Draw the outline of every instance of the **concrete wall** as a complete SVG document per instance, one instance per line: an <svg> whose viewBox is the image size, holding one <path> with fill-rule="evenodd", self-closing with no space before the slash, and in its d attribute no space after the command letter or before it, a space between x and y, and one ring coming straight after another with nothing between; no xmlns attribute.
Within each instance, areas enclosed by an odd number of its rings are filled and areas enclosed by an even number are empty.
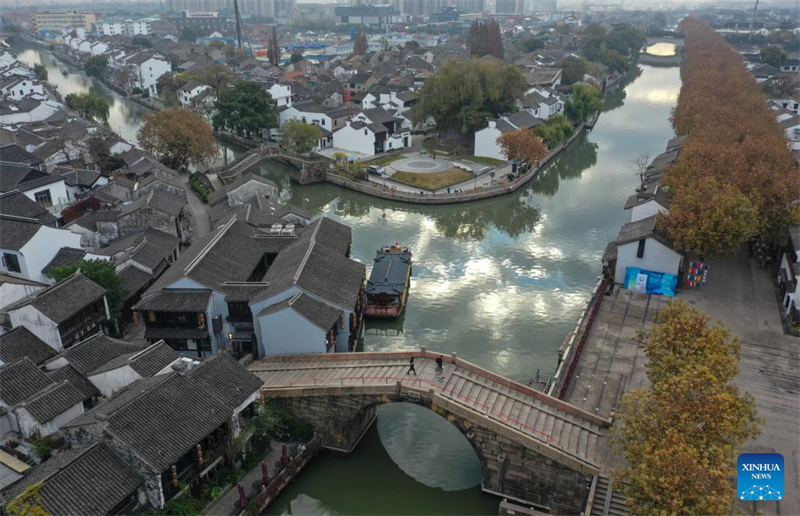
<svg viewBox="0 0 800 516"><path fill-rule="evenodd" d="M615 282L619 283L623 283L625 279L625 275L627 267L639 267L647 270L672 274L678 274L679 269L682 261L682 256L653 238L648 238L646 242L643 258L637 258L638 245L638 241L633 242L619 246L617 252L617 262L615 272Z"/></svg>

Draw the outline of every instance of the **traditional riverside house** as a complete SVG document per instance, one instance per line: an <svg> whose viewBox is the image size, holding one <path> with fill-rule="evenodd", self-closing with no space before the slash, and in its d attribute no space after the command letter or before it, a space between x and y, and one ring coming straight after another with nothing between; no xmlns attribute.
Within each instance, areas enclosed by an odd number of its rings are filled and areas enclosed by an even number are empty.
<svg viewBox="0 0 800 516"><path fill-rule="evenodd" d="M185 198L187 194L183 182L179 179L167 174L158 173L154 173L142 178L136 182L134 188L135 196L139 198L147 196L151 190L157 189L162 190L174 196Z"/></svg>
<svg viewBox="0 0 800 516"><path fill-rule="evenodd" d="M18 361L0 366L0 409L4 409L0 415L0 438L6 439L9 434L17 434L27 439L39 435L49 435L59 430L66 424L84 413L83 396L68 380L54 382L27 357Z"/></svg>
<svg viewBox="0 0 800 516"><path fill-rule="evenodd" d="M114 339L102 333L95 333L70 347L45 362L44 367L46 371L54 371L66 367L70 367L76 370L84 379L93 371L116 359L121 356L136 353L144 350L147 346Z"/></svg>
<svg viewBox="0 0 800 516"><path fill-rule="evenodd" d="M87 192L93 189L104 185L109 182L108 178L99 172L94 170L77 169L69 167L57 167L50 172L54 175L63 177L66 185L68 200L71 202L78 198L80 194Z"/></svg>
<svg viewBox="0 0 800 516"><path fill-rule="evenodd" d="M475 132L474 137L474 156L485 157L505 161L506 157L497 141L502 134L522 129L532 129L541 123L541 119L535 117L525 110L493 120L489 120L487 127Z"/></svg>
<svg viewBox="0 0 800 516"><path fill-rule="evenodd" d="M43 226L34 219L4 215L0 215L0 272L11 275L43 283L51 282L43 271L63 247L80 248L81 238L67 230Z"/></svg>
<svg viewBox="0 0 800 516"><path fill-rule="evenodd" d="M683 262L683 255L673 249L672 244L665 232L657 228L656 224L658 216L654 215L647 218L625 224L621 229L615 243L614 263L615 281L621 283L625 281L625 275L628 267L636 267L650 271L679 275ZM607 250L610 259L612 250Z"/></svg>
<svg viewBox="0 0 800 516"><path fill-rule="evenodd" d="M159 510L186 486L193 490L202 479L213 473L222 462L225 450L240 435L243 425L255 415L262 381L225 353L204 360L199 365L178 361L166 372L136 381L87 412L64 429L66 439L75 446L96 443L106 444L122 462L144 480L144 496L142 501Z"/></svg>
<svg viewBox="0 0 800 516"><path fill-rule="evenodd" d="M214 191L208 198L208 202L209 206L214 207L219 205L224 202L231 207L243 205L255 197L266 199L278 199L278 189L274 182L260 176L249 173L242 175L234 181Z"/></svg>
<svg viewBox="0 0 800 516"><path fill-rule="evenodd" d="M626 217L626 223L635 222L655 215L659 213L667 213L669 209L669 198L668 193L663 186L657 185L652 193L648 192L640 192L630 196L627 200L625 205Z"/></svg>
<svg viewBox="0 0 800 516"><path fill-rule="evenodd" d="M110 317L104 289L78 272L56 284L36 292L4 308L12 327L24 326L57 352L68 348L86 336L100 331L104 322Z"/></svg>
<svg viewBox="0 0 800 516"><path fill-rule="evenodd" d="M190 81L178 89L178 95L181 106L188 108L191 107L193 100L205 91L210 89L210 87L197 81Z"/></svg>
<svg viewBox="0 0 800 516"><path fill-rule="evenodd" d="M46 266L43 270L43 273L49 277L51 276L51 271L55 268L75 265L82 260L101 260L106 261L109 259L105 256L92 254L82 249L63 247Z"/></svg>
<svg viewBox="0 0 800 516"><path fill-rule="evenodd" d="M0 215L7 215L30 219L34 219L41 225L55 228L59 227L58 219L49 212L45 207L31 199L19 191L15 191L7 193L0 194Z"/></svg>
<svg viewBox="0 0 800 516"><path fill-rule="evenodd" d="M19 191L54 214L60 213L69 201L64 178L41 171L25 165L1 162L2 172L0 176L0 193Z"/></svg>
<svg viewBox="0 0 800 516"><path fill-rule="evenodd" d="M123 237L149 228L153 228L176 236L184 242L188 236L187 229L188 222L184 217L185 198L177 197L159 189L153 189L144 197L138 199L123 207L117 217L117 223L119 230L119 236Z"/></svg>
<svg viewBox="0 0 800 516"><path fill-rule="evenodd" d="M114 451L110 446L102 442L98 442L83 446L76 446L59 454L27 472L25 476L13 483L0 494L4 506L22 496L29 487L38 486L38 494L41 499L41 510L52 516L128 514L138 505L140 491L144 492L142 478L132 471Z"/></svg>
<svg viewBox="0 0 800 516"><path fill-rule="evenodd" d="M321 302L341 312L342 316L336 323L337 350L348 349L360 333L363 305L359 300L363 288L364 266L349 259L350 229L324 217L305 227L275 223L265 227L247 219L255 213L276 220L249 205L234 212L226 223L192 246L150 289L134 307L145 326L145 336L150 342L163 338L175 351L202 358L226 348L238 357L248 354L259 357L281 353L284 345L269 333L274 324L281 327L281 335L290 334L290 342L298 342L298 349L309 349L303 329L287 320L281 324L282 317L270 317L264 328L259 327L259 311L304 291L314 302ZM314 337L316 349L325 351L330 348Z"/></svg>
<svg viewBox="0 0 800 516"><path fill-rule="evenodd" d="M349 259L349 228L340 224L331 224L328 219L322 219L307 228L300 241L280 253L264 277L268 287L250 300L249 309L254 316L255 332L261 348L260 356L298 353L353 352L363 321L365 269L364 265Z"/></svg>

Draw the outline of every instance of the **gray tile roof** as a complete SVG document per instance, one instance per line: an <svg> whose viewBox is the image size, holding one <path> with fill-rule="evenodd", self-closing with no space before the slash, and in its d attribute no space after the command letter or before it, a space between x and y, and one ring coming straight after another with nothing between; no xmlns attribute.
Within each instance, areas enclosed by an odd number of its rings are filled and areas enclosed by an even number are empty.
<svg viewBox="0 0 800 516"><path fill-rule="evenodd" d="M91 432L97 415L102 414L106 416L105 432L123 446L132 450L156 471L161 471L173 464L205 437L221 425L229 421L235 409L249 397L260 389L263 382L225 352L210 357L194 368L184 373L175 372L143 379L125 388L78 419L68 425L68 431L82 427Z"/></svg>
<svg viewBox="0 0 800 516"><path fill-rule="evenodd" d="M657 214L650 217L626 224L620 230L616 242L618 246L637 241L650 237L654 237L663 244L671 248L672 244L666 234L656 228Z"/></svg>
<svg viewBox="0 0 800 516"><path fill-rule="evenodd" d="M27 357L16 362L0 366L0 398L6 405L11 406L16 405L20 403L53 384L53 382Z"/></svg>
<svg viewBox="0 0 800 516"><path fill-rule="evenodd" d="M29 486L41 483L40 495L46 512L53 516L99 515L106 514L139 488L143 480L127 468L121 458L114 453L109 445L101 442L64 451L30 471L24 478L9 487L3 498L9 501L22 494Z"/></svg>
<svg viewBox="0 0 800 516"><path fill-rule="evenodd" d="M224 185L224 187L216 190L208 197L208 203L212 206L227 198L227 194L233 191L251 181L259 182L273 187L277 189L277 185L272 181L261 176L250 173L246 173L241 175L238 179L228 184Z"/></svg>
<svg viewBox="0 0 800 516"><path fill-rule="evenodd" d="M52 384L40 392L25 400L20 406L25 408L38 422L42 423L50 421L57 416L64 413L72 407L83 402L84 396L72 383L67 380L63 380Z"/></svg>
<svg viewBox="0 0 800 516"><path fill-rule="evenodd" d="M5 308L5 311L10 312L23 306L31 305L54 322L60 324L81 311L85 307L103 297L105 293L104 289L77 271L75 274L47 288L37 292Z"/></svg>
<svg viewBox="0 0 800 516"><path fill-rule="evenodd" d="M67 247L63 247L58 252L42 271L46 274L48 274L52 268L74 265L85 257L87 253L82 249Z"/></svg>
<svg viewBox="0 0 800 516"><path fill-rule="evenodd" d="M2 163L2 172L0 175L0 192L9 192L15 190L25 191L52 183L63 181L63 178L30 168L30 166L10 163Z"/></svg>
<svg viewBox="0 0 800 516"><path fill-rule="evenodd" d="M510 115L508 118L511 123L519 129L527 129L532 128L542 123L542 120L535 117L526 111L520 111Z"/></svg>
<svg viewBox="0 0 800 516"><path fill-rule="evenodd" d="M118 273L122 281L122 287L125 292L125 301L126 301L149 283L153 279L153 275L135 266L128 266Z"/></svg>
<svg viewBox="0 0 800 516"><path fill-rule="evenodd" d="M143 378L154 375L179 358L179 355L162 340L151 345L143 350L121 356L108 362L91 372L88 376L92 376L128 365Z"/></svg>
<svg viewBox="0 0 800 516"><path fill-rule="evenodd" d="M70 186L79 186L87 188L91 188L102 175L100 172L94 170L78 169L67 167L56 167L52 172L52 174L60 176L64 179L66 184Z"/></svg>
<svg viewBox="0 0 800 516"><path fill-rule="evenodd" d="M73 225L77 225L94 232L98 231L97 222L112 222L116 220L120 212L117 210L102 210L94 212L88 212L77 219L73 220L64 227L68 228Z"/></svg>
<svg viewBox="0 0 800 516"><path fill-rule="evenodd" d="M133 308L136 311L175 312L205 312L208 308L212 292L207 289L164 289L146 293L142 298Z"/></svg>
<svg viewBox="0 0 800 516"><path fill-rule="evenodd" d="M240 283L225 283L221 285L221 291L225 293L227 302L246 302L253 298L264 291L270 286L266 283L256 282L244 282Z"/></svg>
<svg viewBox="0 0 800 516"><path fill-rule="evenodd" d="M603 255L601 259L602 262L609 262L617 259L617 243L613 241L608 243Z"/></svg>
<svg viewBox="0 0 800 516"><path fill-rule="evenodd" d="M41 225L54 226L57 219L43 206L31 199L23 193L19 192L6 193L0 196L0 214L36 219Z"/></svg>
<svg viewBox="0 0 800 516"><path fill-rule="evenodd" d="M382 252L375 258L373 268L367 282L366 293L371 294L386 293L394 295L398 295L403 292L407 276L411 263L412 257L411 252L396 254Z"/></svg>
<svg viewBox="0 0 800 516"><path fill-rule="evenodd" d="M85 376L102 365L122 355L144 350L145 346L111 338L101 333L99 333L74 345L62 352L62 356L81 374Z"/></svg>
<svg viewBox="0 0 800 516"><path fill-rule="evenodd" d="M340 318L342 311L302 293L300 293L290 298L266 307L259 313L257 317L261 317L273 313L279 312L286 309L292 309L301 315L323 331L326 332L331 329Z"/></svg>
<svg viewBox="0 0 800 516"><path fill-rule="evenodd" d="M123 217L145 207L176 217L180 214L187 200L159 189L154 189L149 192L147 196L136 200L123 207L118 218Z"/></svg>
<svg viewBox="0 0 800 516"><path fill-rule="evenodd" d="M19 326L0 336L0 360L7 364L12 363L27 357L35 364L40 364L53 356L56 352L24 326Z"/></svg>
<svg viewBox="0 0 800 516"><path fill-rule="evenodd" d="M350 228L324 217L309 225L300 240L279 254L263 279L271 286L253 301L264 300L295 285L325 300L334 306L351 309L356 303L365 275L365 266L344 256L350 240Z"/></svg>
<svg viewBox="0 0 800 516"><path fill-rule="evenodd" d="M18 251L27 244L42 227L36 219L31 219L6 215L0 215L0 248L8 249Z"/></svg>
<svg viewBox="0 0 800 516"><path fill-rule="evenodd" d="M67 381L81 393L84 401L100 395L99 390L73 367L68 364L55 370L45 373L52 381L56 382Z"/></svg>

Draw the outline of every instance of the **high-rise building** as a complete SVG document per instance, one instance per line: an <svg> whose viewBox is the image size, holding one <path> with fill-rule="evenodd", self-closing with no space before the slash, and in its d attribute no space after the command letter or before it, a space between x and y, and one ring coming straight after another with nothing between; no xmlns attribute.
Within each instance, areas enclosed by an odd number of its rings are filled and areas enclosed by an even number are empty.
<svg viewBox="0 0 800 516"><path fill-rule="evenodd" d="M483 12L486 8L486 0L443 0L443 7L448 6L453 6L457 8L459 12L471 12L476 13Z"/></svg>
<svg viewBox="0 0 800 516"><path fill-rule="evenodd" d="M441 12L442 0L392 0L392 5L398 9L403 14L414 16L426 16L431 14Z"/></svg>
<svg viewBox="0 0 800 516"><path fill-rule="evenodd" d="M496 0L495 5L495 12L498 14L518 14L524 12L524 0Z"/></svg>
<svg viewBox="0 0 800 516"><path fill-rule="evenodd" d="M73 11L68 11L64 12L53 12L31 13L31 23L34 31L50 31L59 32L64 28L83 28L88 31L92 30L94 24L97 20L97 15L94 13L81 13Z"/></svg>

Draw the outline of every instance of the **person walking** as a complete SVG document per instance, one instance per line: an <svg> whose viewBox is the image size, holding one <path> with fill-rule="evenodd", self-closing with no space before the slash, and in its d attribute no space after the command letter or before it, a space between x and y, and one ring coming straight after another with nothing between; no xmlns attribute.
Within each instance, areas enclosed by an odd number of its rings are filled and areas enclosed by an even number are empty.
<svg viewBox="0 0 800 516"><path fill-rule="evenodd" d="M436 360L436 375L438 379L444 379L443 370L444 372L443 365L443 361L441 357L437 357Z"/></svg>
<svg viewBox="0 0 800 516"><path fill-rule="evenodd" d="M415 369L414 361L414 357L412 355L411 359L410 357L409 368L407 372L407 375L413 372L416 377L417 375L417 373Z"/></svg>

